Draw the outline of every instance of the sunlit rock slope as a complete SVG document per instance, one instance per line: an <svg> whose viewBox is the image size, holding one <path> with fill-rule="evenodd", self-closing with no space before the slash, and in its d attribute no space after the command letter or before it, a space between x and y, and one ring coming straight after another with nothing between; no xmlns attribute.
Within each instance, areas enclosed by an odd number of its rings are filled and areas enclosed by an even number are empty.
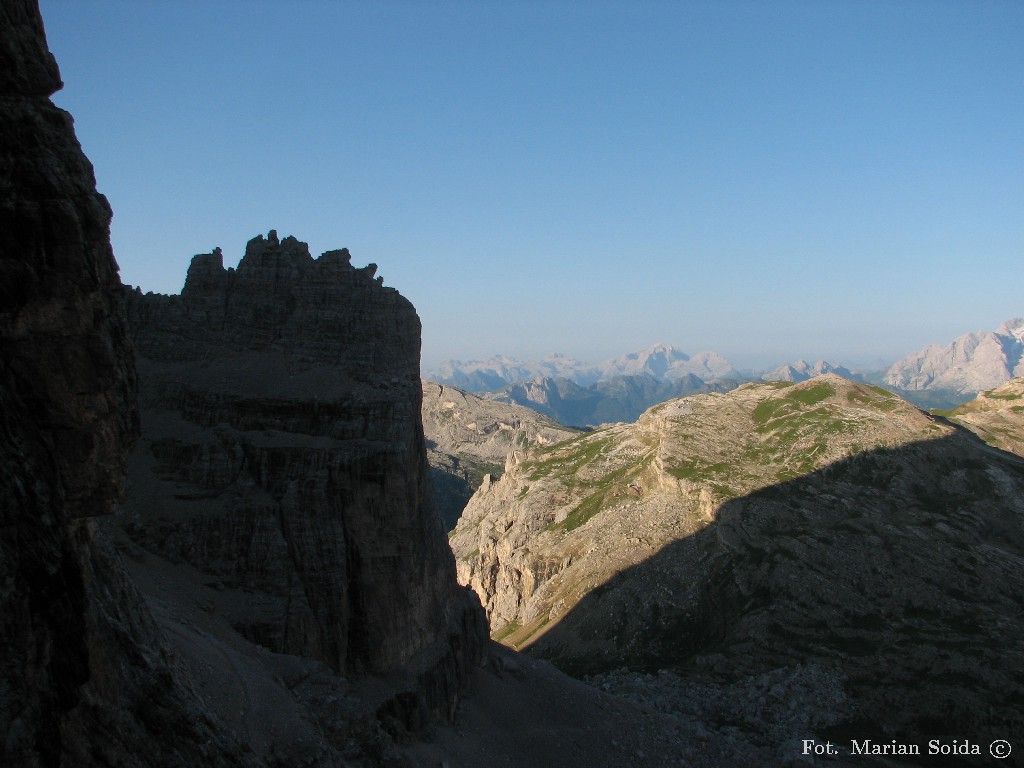
<svg viewBox="0 0 1024 768"><path fill-rule="evenodd" d="M453 387L423 380L422 418L435 501L448 530L453 527L469 499L487 475L497 476L503 469L506 456L513 450L555 443L578 434L578 430L563 427L529 408L481 398Z"/></svg>
<svg viewBox="0 0 1024 768"><path fill-rule="evenodd" d="M606 673L617 668L672 671L659 685L665 707L692 718L731 718L766 741L797 722L809 733L975 734L997 730L991 713L1020 718L1024 689L1021 596L1024 592L1024 462L878 388L827 375L801 383L748 384L731 392L672 400L649 410L634 424L613 426L552 447L515 455L502 479L474 495L452 539L461 580L475 588L485 605L495 637L579 672ZM785 691L785 700L764 699L771 690Z"/></svg>
<svg viewBox="0 0 1024 768"><path fill-rule="evenodd" d="M977 398L963 405L944 413L952 420L974 432L987 442L996 447L1024 456L1024 378L1016 378L997 388L980 393Z"/></svg>

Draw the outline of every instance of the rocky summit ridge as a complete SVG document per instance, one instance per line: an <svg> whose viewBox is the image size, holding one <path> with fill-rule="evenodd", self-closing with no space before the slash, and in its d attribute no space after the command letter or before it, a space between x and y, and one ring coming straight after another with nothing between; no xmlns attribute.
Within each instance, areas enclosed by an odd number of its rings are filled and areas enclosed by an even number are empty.
<svg viewBox="0 0 1024 768"><path fill-rule="evenodd" d="M800 754L787 735L798 730L809 738L961 736L998 738L999 730L1024 721L1024 626L1019 607L1024 588L1024 463L943 419L930 416L883 389L827 375L806 381L746 384L726 394L712 393L672 400L648 410L636 423L610 426L559 444L512 455L502 478L473 496L451 539L462 581L475 589L486 607L495 639L553 661L609 690L650 703L685 720L704 723L710 740L736 743L736 732L756 747L762 764L788 764Z"/></svg>
<svg viewBox="0 0 1024 768"><path fill-rule="evenodd" d="M951 410L938 412L970 430L990 444L1001 449L1024 457L1024 378L1016 378L996 388L982 392L973 400Z"/></svg>

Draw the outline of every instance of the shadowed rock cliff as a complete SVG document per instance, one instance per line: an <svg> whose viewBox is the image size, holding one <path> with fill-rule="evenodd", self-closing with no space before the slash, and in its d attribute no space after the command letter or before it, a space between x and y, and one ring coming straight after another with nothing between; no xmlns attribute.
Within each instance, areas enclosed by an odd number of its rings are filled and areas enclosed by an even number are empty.
<svg viewBox="0 0 1024 768"><path fill-rule="evenodd" d="M409 302L372 279L373 268L353 269L344 251L313 259L295 239L255 239L238 270L223 270L218 253L197 259L183 297L143 297L121 288L109 242L110 209L74 136L71 118L48 100L61 84L34 1L1 0L0 12L0 456L0 763L6 766L195 766L390 765L399 759L388 734L450 718L470 672L481 656L485 630L477 599L456 584L445 536L427 493L418 374L419 322ZM139 435L136 372L124 309L129 298L143 377L143 438L130 461L127 454ZM117 517L129 464L131 492ZM124 534L119 517L139 540Z"/></svg>
<svg viewBox="0 0 1024 768"><path fill-rule="evenodd" d="M71 117L51 104L48 96L62 86L57 67L47 48L35 2L6 0L0 4L0 223L0 650L0 764L7 766L118 765L240 765L250 762L230 737L220 733L185 679L175 676L175 660L105 538L95 532L95 519L113 513L124 485L126 452L138 434L134 371L117 271L109 243L110 206L95 190L94 174L74 135ZM158 736L173 730L174 740Z"/></svg>
<svg viewBox="0 0 1024 768"><path fill-rule="evenodd" d="M389 673L408 668L422 678L413 702L401 704L395 716L409 726L432 713L445 719L480 655L486 629L476 598L455 583L453 558L428 488L429 477L420 418L419 320L409 301L374 277L375 266L353 268L347 249L312 258L305 243L271 233L251 240L237 269L225 269L220 250L194 257L181 296L163 296L126 290L131 331L138 357L143 433L130 462L130 487L122 522L133 541L171 567L197 569L218 615L251 642L273 651L315 659L341 674Z"/></svg>

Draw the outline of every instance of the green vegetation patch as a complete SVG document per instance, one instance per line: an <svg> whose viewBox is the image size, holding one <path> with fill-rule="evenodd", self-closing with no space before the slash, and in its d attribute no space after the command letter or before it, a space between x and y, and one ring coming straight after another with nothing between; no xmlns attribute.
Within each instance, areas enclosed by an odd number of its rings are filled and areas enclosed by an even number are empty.
<svg viewBox="0 0 1024 768"><path fill-rule="evenodd" d="M826 383L822 383L809 388L795 390L784 396L788 399L796 401L806 405L815 405L835 395L836 391L833 385Z"/></svg>
<svg viewBox="0 0 1024 768"><path fill-rule="evenodd" d="M566 532L570 532L584 524L598 513L603 508L606 495L607 495L607 489L601 489L585 498L566 518L561 525Z"/></svg>
<svg viewBox="0 0 1024 768"><path fill-rule="evenodd" d="M556 470L564 476L578 472L581 468L595 460L612 442L612 437L597 437L592 433L559 444L544 452L542 456L524 463L523 468L529 475L530 480L535 481L553 474Z"/></svg>
<svg viewBox="0 0 1024 768"><path fill-rule="evenodd" d="M770 421L801 411L801 406L814 406L835 395L835 389L831 384L821 383L809 388L793 390L780 398L769 398L763 401L756 406L753 413L754 422L761 428L766 427Z"/></svg>
<svg viewBox="0 0 1024 768"><path fill-rule="evenodd" d="M900 398L892 392L880 386L874 385L868 385L868 388L877 395L884 399L899 400Z"/></svg>
<svg viewBox="0 0 1024 768"><path fill-rule="evenodd" d="M712 483L711 488L718 497L724 500L736 498L741 495L742 492L728 485L717 483Z"/></svg>
<svg viewBox="0 0 1024 768"><path fill-rule="evenodd" d="M745 449L743 458L755 465L774 469L779 480L784 481L796 478L813 472L827 453L831 436L856 431L856 423L842 418L842 411L823 402L836 394L835 387L827 382L804 389L794 390L781 397L765 399L755 407L752 416L761 439ZM847 399L853 402L869 402L873 406L888 410L899 402L892 396L850 392Z"/></svg>
<svg viewBox="0 0 1024 768"><path fill-rule="evenodd" d="M878 386L868 386L871 394L867 394L855 389L847 392L847 400L851 403L858 403L871 406L883 411L891 411L898 407L899 399L897 396Z"/></svg>
<svg viewBox="0 0 1024 768"><path fill-rule="evenodd" d="M545 530L554 530L559 529L569 532L583 525L604 509L608 497L616 487L625 484L626 480L641 473L649 463L649 456L634 464L628 464L610 472L592 483L588 483L587 487L590 491L568 515L563 521L549 525Z"/></svg>
<svg viewBox="0 0 1024 768"><path fill-rule="evenodd" d="M499 630L492 634L492 639L498 642L501 642L523 628L519 622L514 621L507 624Z"/></svg>
<svg viewBox="0 0 1024 768"><path fill-rule="evenodd" d="M996 394L992 392L986 393L986 397L990 399L1009 400L1018 400L1024 398L1024 395L1019 393L1001 394Z"/></svg>
<svg viewBox="0 0 1024 768"><path fill-rule="evenodd" d="M708 481L717 475L729 472L733 467L727 463L718 463L710 464L695 458L670 467L666 467L666 472L677 479L695 481Z"/></svg>

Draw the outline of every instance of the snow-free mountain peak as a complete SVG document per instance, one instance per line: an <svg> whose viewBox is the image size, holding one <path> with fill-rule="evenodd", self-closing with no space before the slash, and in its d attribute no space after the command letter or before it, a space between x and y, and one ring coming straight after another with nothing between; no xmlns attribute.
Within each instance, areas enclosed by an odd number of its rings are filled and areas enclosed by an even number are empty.
<svg viewBox="0 0 1024 768"><path fill-rule="evenodd" d="M946 345L932 344L903 358L888 369L884 380L887 385L907 390L942 389L968 394L994 388L1014 377L1024 375L1024 319L1014 318L1004 322L996 331L980 331L963 334Z"/></svg>
<svg viewBox="0 0 1024 768"><path fill-rule="evenodd" d="M494 391L511 385L544 378L568 380L580 386L586 386L624 376L649 376L661 382L673 382L693 374L705 382L735 375L735 370L728 360L714 351L704 351L691 356L671 344L663 342L595 364L587 364L560 353L554 353L536 361L525 361L499 355L487 359L466 361L454 360L445 361L434 370L425 372L425 378L473 392Z"/></svg>

